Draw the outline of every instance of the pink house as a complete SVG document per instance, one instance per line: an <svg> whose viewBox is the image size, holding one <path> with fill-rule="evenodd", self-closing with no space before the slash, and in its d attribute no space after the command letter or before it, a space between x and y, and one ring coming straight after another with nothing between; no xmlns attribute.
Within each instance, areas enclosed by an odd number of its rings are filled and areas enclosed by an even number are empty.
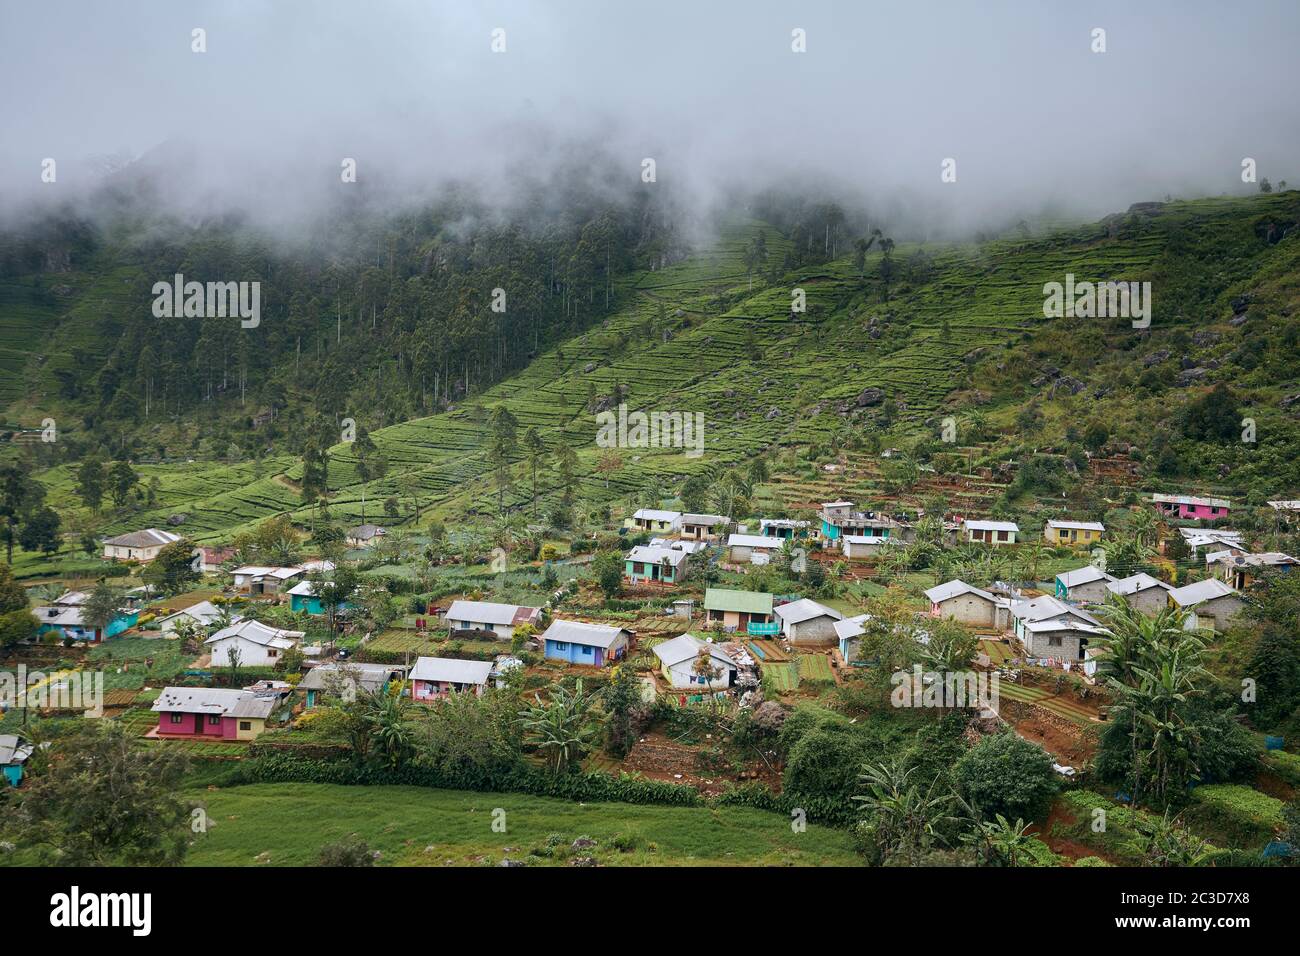
<svg viewBox="0 0 1300 956"><path fill-rule="evenodd" d="M1196 497L1192 496L1153 494L1152 501L1156 509L1167 516L1187 520L1217 520L1225 518L1229 514L1230 503L1222 499Z"/></svg>
<svg viewBox="0 0 1300 956"><path fill-rule="evenodd" d="M266 721L279 700L279 693L259 694L248 690L180 687L166 687L151 708L160 715L156 735L163 738L205 739L235 741L252 740L264 730Z"/></svg>
<svg viewBox="0 0 1300 956"><path fill-rule="evenodd" d="M472 691L476 696L481 695L489 680L493 666L493 662L427 657L419 657L409 676L412 700L427 702L443 699L455 692Z"/></svg>

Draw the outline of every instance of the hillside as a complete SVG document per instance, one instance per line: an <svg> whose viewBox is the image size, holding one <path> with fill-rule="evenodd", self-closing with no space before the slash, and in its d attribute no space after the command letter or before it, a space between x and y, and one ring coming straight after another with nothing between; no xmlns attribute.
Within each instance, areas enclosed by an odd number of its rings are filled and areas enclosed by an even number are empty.
<svg viewBox="0 0 1300 956"><path fill-rule="evenodd" d="M1184 482L1228 495L1286 496L1300 488L1300 430L1284 398L1300 390L1295 363L1300 317L1300 192L1147 205L1093 224L961 245L896 245L888 257L874 249L858 269L851 254L777 277L763 267L748 274L745 253L763 232L770 268L789 246L771 225L753 220L731 223L711 247L668 268L630 273L614 283L619 310L599 325L555 345L500 383L438 414L372 430L371 437L390 465L384 478L359 483L351 445L330 448L330 509L336 519L359 519L363 493L369 518L389 496L400 500L403 521L417 505L421 517L496 513L487 417L497 405L509 408L523 429L536 426L551 451L565 443L578 449L579 498L591 504L662 493L691 473L719 471L770 449L798 449L829 461L834 450L900 447L941 477L1049 451L1079 457L1081 434L1092 422L1106 426L1098 457L1120 454L1133 462L1133 484L1149 488ZM182 513L186 532L201 540L220 539L252 521L286 510L305 520L310 511L298 492L303 464L293 455L273 454L259 461L139 464L141 480L160 479L156 508L115 519L107 531L161 524ZM594 409L610 403L618 388L630 409L704 413L706 453L693 459L674 449L624 449L620 466L599 474ZM1124 319L1043 318L1043 285L1071 273L1081 279L1151 281L1154 303L1150 329L1136 330ZM1230 387L1241 412L1257 420L1256 444L1189 434L1179 425L1184 406L1220 383ZM3 293L4 362L21 360L14 346L51 308L29 284L8 282ZM835 477L777 483L762 494L793 505L838 491L869 499L885 484L878 465L865 465L855 489ZM77 512L68 465L41 474L61 512ZM111 293L106 278L80 291L72 313L85 313ZM530 486L520 462L506 503L514 509L528 504ZM1094 469L1070 493L1088 501L1090 481L1114 491L1113 475ZM975 501L1006 510L1005 487L993 481ZM945 446L940 440L943 417L957 419L957 441ZM794 288L806 290L807 312L790 312ZM776 458L777 471L800 472L799 461ZM543 482L549 501L558 496L552 475ZM64 323L61 334L76 336L77 323Z"/></svg>

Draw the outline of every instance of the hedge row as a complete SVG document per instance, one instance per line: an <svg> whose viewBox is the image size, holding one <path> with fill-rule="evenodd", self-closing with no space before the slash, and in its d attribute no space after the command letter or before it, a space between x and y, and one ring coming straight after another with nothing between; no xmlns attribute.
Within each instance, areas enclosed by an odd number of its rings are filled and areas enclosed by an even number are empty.
<svg viewBox="0 0 1300 956"><path fill-rule="evenodd" d="M698 791L692 787L596 772L588 773L553 774L528 764L521 764L507 770L450 772L409 764L395 769L356 765L350 762L313 759L286 753L260 755L247 763L246 775L249 782L296 782L353 785L407 785L443 789L489 792L515 792L587 802L613 802L681 806L700 806L704 801Z"/></svg>

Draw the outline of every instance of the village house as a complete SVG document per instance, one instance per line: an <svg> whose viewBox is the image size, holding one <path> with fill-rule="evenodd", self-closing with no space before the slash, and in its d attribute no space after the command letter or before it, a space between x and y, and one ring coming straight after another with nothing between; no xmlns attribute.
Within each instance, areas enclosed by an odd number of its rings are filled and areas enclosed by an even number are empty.
<svg viewBox="0 0 1300 956"><path fill-rule="evenodd" d="M372 524L366 523L350 529L345 533L346 544L353 549L368 548L377 543L380 538L386 536L388 532L385 528Z"/></svg>
<svg viewBox="0 0 1300 956"><path fill-rule="evenodd" d="M12 734L0 734L0 773L9 786L17 787L21 783L25 764L35 751L34 746L23 737Z"/></svg>
<svg viewBox="0 0 1300 956"><path fill-rule="evenodd" d="M877 557L885 546L891 546L897 541L902 540L893 537L866 535L843 534L840 538L842 552L846 558L853 559Z"/></svg>
<svg viewBox="0 0 1300 956"><path fill-rule="evenodd" d="M127 608L119 608L116 615L103 627L93 626L83 621L83 607L80 601L74 604L59 604L34 607L31 612L39 622L37 637L53 633L56 641L70 640L97 643L116 636L138 624L141 611Z"/></svg>
<svg viewBox="0 0 1300 956"><path fill-rule="evenodd" d="M706 621L711 624L721 624L726 630L768 635L779 634L779 624L774 621L773 598L770 593L713 588L706 588L704 607Z"/></svg>
<svg viewBox="0 0 1300 956"><path fill-rule="evenodd" d="M1006 604L988 591L977 588L959 580L952 580L923 592L930 603L930 616L937 618L948 618L977 627L1001 629L1007 625Z"/></svg>
<svg viewBox="0 0 1300 956"><path fill-rule="evenodd" d="M1198 556L1203 552L1211 552L1217 550L1235 550L1246 553L1242 532L1226 529L1208 529L1180 527L1177 531L1186 544L1192 556Z"/></svg>
<svg viewBox="0 0 1300 956"><path fill-rule="evenodd" d="M1207 556L1207 564L1223 581L1239 591L1248 588L1263 574L1270 572L1277 573L1288 573L1300 563L1295 558L1281 552L1269 552L1257 554L1245 553L1237 551L1227 551Z"/></svg>
<svg viewBox="0 0 1300 956"><path fill-rule="evenodd" d="M1111 581L1106 584L1107 591L1121 597L1133 609L1145 615L1154 616L1166 607L1168 603L1167 593L1172 589L1170 585L1146 573L1141 572L1125 578Z"/></svg>
<svg viewBox="0 0 1300 956"><path fill-rule="evenodd" d="M150 528L105 539L103 543L103 557L110 560L121 561L134 561L145 563L153 561L164 547L181 539L181 535L154 528Z"/></svg>
<svg viewBox="0 0 1300 956"><path fill-rule="evenodd" d="M837 640L834 624L845 617L840 612L807 598L774 607L774 612L781 623L781 631L792 644L835 644Z"/></svg>
<svg viewBox="0 0 1300 956"><path fill-rule="evenodd" d="M656 584L676 584L685 577L688 569L688 554L684 550L658 546L636 546L631 549L625 557L624 578L631 584L649 583Z"/></svg>
<svg viewBox="0 0 1300 956"><path fill-rule="evenodd" d="M690 541L711 541L716 540L718 527L726 524L728 518L724 516L705 514L692 514L688 513L680 515L680 534L683 539Z"/></svg>
<svg viewBox="0 0 1300 956"><path fill-rule="evenodd" d="M240 592L249 596L278 594L287 589L289 583L305 575L306 571L301 567L243 566L231 572L235 589Z"/></svg>
<svg viewBox="0 0 1300 956"><path fill-rule="evenodd" d="M688 555L696 554L708 549L709 545L708 541L700 541L662 537L655 537L650 539L649 546L680 551Z"/></svg>
<svg viewBox="0 0 1300 956"><path fill-rule="evenodd" d="M661 674L673 688L701 690L707 684L710 689L717 690L725 689L735 684L738 670L736 662L720 647L714 643L702 640L690 634L684 634L655 646L653 652L659 661ZM707 651L711 665L717 673L711 678L698 674L696 668L702 651Z"/></svg>
<svg viewBox="0 0 1300 956"><path fill-rule="evenodd" d="M1209 578L1185 586L1171 589L1168 593L1169 604L1187 613L1185 626L1188 630L1203 628L1218 631L1224 630L1232 618L1242 611L1244 603L1240 594L1228 584L1217 578Z"/></svg>
<svg viewBox="0 0 1300 956"><path fill-rule="evenodd" d="M964 526L966 540L970 542L988 544L997 546L1015 544L1019 533L1018 525L1014 522L985 520L966 520Z"/></svg>
<svg viewBox="0 0 1300 956"><path fill-rule="evenodd" d="M1178 495L1153 494L1151 500L1156 510L1167 517L1185 520L1220 520L1228 516L1231 503L1223 499Z"/></svg>
<svg viewBox="0 0 1300 956"><path fill-rule="evenodd" d="M1043 533L1044 541L1051 545L1061 547L1088 548L1100 543L1105 529L1101 522L1084 522L1052 519L1046 522Z"/></svg>
<svg viewBox="0 0 1300 956"><path fill-rule="evenodd" d="M481 696L488 683L494 666L492 662L420 656L410 674L411 699L418 702L429 702L444 699L454 693L471 692L476 696Z"/></svg>
<svg viewBox="0 0 1300 956"><path fill-rule="evenodd" d="M218 631L204 641L213 667L230 667L233 651L240 667L273 667L287 650L298 645L306 632L275 628L252 619L246 619Z"/></svg>
<svg viewBox="0 0 1300 956"><path fill-rule="evenodd" d="M1108 632L1097 623L1089 623L1067 615L1063 615L1040 620L1026 620L1021 623L1020 639L1029 657L1081 664L1089 647L1089 640L1105 636Z"/></svg>
<svg viewBox="0 0 1300 956"><path fill-rule="evenodd" d="M561 660L569 663L599 667L625 658L630 645L630 631L613 626L563 620L553 622L543 635L543 656L549 660Z"/></svg>
<svg viewBox="0 0 1300 956"><path fill-rule="evenodd" d="M310 580L305 580L297 583L285 593L289 596L291 610L296 613L305 613L315 616L320 616L327 613L325 599L317 593L318 583ZM341 602L337 605L336 610L347 606L346 602Z"/></svg>
<svg viewBox="0 0 1300 956"><path fill-rule="evenodd" d="M1012 602L1011 611L1014 634L1024 647L1028 657L1061 662L1065 666L1081 665L1090 641L1107 633L1098 620L1090 614L1056 598L1044 595L1036 598Z"/></svg>
<svg viewBox="0 0 1300 956"><path fill-rule="evenodd" d="M768 537L775 537L784 540L789 540L799 537L803 537L808 534L810 523L804 520L790 519L765 519L760 519L760 535Z"/></svg>
<svg viewBox="0 0 1300 956"><path fill-rule="evenodd" d="M221 619L223 611L210 601L205 600L157 619L158 629L165 634L173 632L179 624L187 620L197 627L206 629ZM236 623L242 619L241 615L233 614L230 619L232 623Z"/></svg>
<svg viewBox="0 0 1300 956"><path fill-rule="evenodd" d="M1108 593L1107 584L1114 581L1114 577L1094 566L1089 565L1059 574L1055 577L1056 597L1067 600L1086 603L1104 603Z"/></svg>
<svg viewBox="0 0 1300 956"><path fill-rule="evenodd" d="M860 644L862 635L866 633L863 625L870 620L870 615L861 614L855 616L836 621L834 627L841 659L847 664L854 664L858 662Z"/></svg>
<svg viewBox="0 0 1300 956"><path fill-rule="evenodd" d="M728 536L727 544L731 563L739 564L751 563L760 565L769 562L772 556L782 550L785 541L780 538L738 533L734 533Z"/></svg>
<svg viewBox="0 0 1300 956"><path fill-rule="evenodd" d="M157 737L214 738L230 741L252 740L263 732L267 721L280 702L279 693L261 694L249 690L170 686L164 688L151 708L160 715L156 733Z"/></svg>
<svg viewBox="0 0 1300 956"><path fill-rule="evenodd" d="M402 680L406 669L399 665L350 662L332 662L313 667L303 678L296 689L305 692L305 707L311 709L327 698L335 698L345 701L354 700L358 692L371 693L386 690L393 680Z"/></svg>
<svg viewBox="0 0 1300 956"><path fill-rule="evenodd" d="M496 639L509 640L513 638L516 628L526 625L540 627L542 620L542 608L490 602L458 600L453 602L442 618L450 630L490 632Z"/></svg>
<svg viewBox="0 0 1300 956"><path fill-rule="evenodd" d="M206 573L215 573L219 571L224 563L235 560L239 552L234 546L201 546L199 549L201 553L201 572Z"/></svg>
<svg viewBox="0 0 1300 956"><path fill-rule="evenodd" d="M625 519L624 526L630 530L660 534L673 534L679 529L682 516L681 512L656 509L639 509L630 517Z"/></svg>
<svg viewBox="0 0 1300 956"><path fill-rule="evenodd" d="M855 511L853 502L838 501L822 503L818 516L821 522L820 532L823 539L833 543L845 535L886 539L898 534L903 527L902 523L886 515L872 511Z"/></svg>

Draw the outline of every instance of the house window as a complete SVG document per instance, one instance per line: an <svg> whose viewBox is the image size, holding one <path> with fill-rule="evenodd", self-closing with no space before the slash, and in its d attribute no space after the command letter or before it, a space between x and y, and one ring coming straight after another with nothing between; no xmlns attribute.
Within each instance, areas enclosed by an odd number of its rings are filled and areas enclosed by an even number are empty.
<svg viewBox="0 0 1300 956"><path fill-rule="evenodd" d="M215 725L219 726L221 722L221 719L220 715L209 715L208 720L208 725Z"/></svg>
<svg viewBox="0 0 1300 956"><path fill-rule="evenodd" d="M997 540L1002 541L1007 541L1008 532L1004 531L997 531Z"/></svg>
<svg viewBox="0 0 1300 956"><path fill-rule="evenodd" d="M568 651L568 643L566 642L554 641L554 646L555 650L560 651Z"/></svg>
<svg viewBox="0 0 1300 956"><path fill-rule="evenodd" d="M1049 646L1056 647L1062 646L1062 638L1059 636L1049 636Z"/></svg>
<svg viewBox="0 0 1300 956"><path fill-rule="evenodd" d="M239 721L239 731L251 731L251 721Z"/></svg>
<svg viewBox="0 0 1300 956"><path fill-rule="evenodd" d="M580 649L581 653L585 656L590 656L593 650L592 647L583 645Z"/></svg>
<svg viewBox="0 0 1300 956"><path fill-rule="evenodd" d="M268 649L268 657L274 658L278 655L278 651L275 649Z"/></svg>
<svg viewBox="0 0 1300 956"><path fill-rule="evenodd" d="M180 724L183 719L183 715L179 713L170 713L170 722L173 724Z"/></svg>

